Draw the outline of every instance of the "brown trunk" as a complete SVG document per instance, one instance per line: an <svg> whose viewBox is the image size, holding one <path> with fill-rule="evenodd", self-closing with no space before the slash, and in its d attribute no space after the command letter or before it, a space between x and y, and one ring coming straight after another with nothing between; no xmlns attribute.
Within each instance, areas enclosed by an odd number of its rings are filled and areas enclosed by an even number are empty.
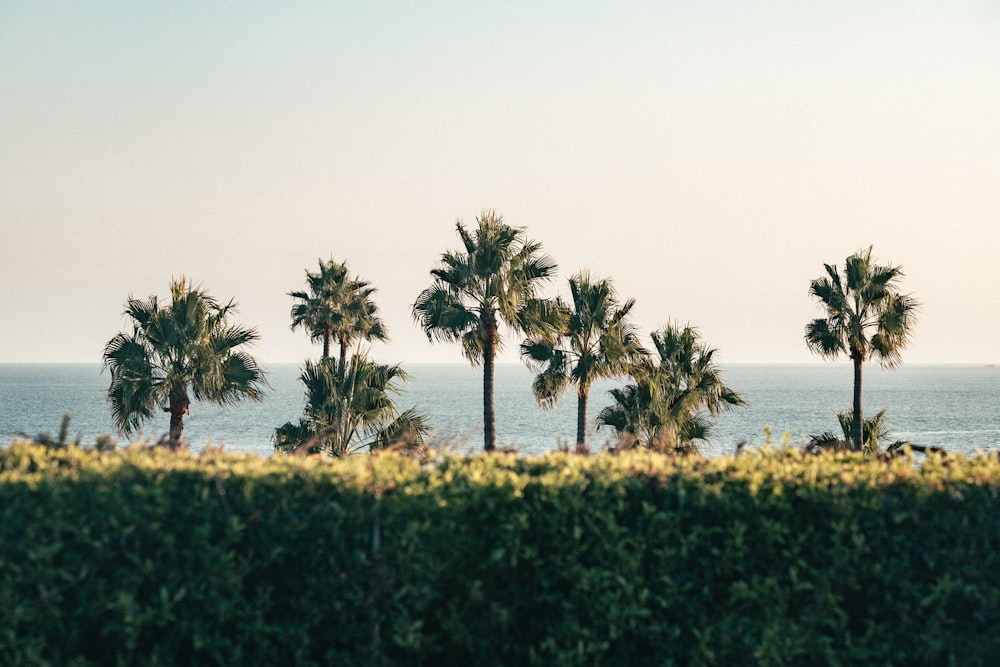
<svg viewBox="0 0 1000 667"><path fill-rule="evenodd" d="M861 451L863 447L863 432L862 383L862 368L863 358L860 352L854 350L851 355L854 367L853 421L852 424L852 433L853 449L856 451Z"/></svg>
<svg viewBox="0 0 1000 667"><path fill-rule="evenodd" d="M483 385L484 435L484 450L491 453L496 447L496 435L494 405L494 367L497 325L493 313L483 312L483 348L484 362Z"/></svg>
<svg viewBox="0 0 1000 667"><path fill-rule="evenodd" d="M346 337L342 335L339 335L338 340L340 351L339 353L340 369L341 378L343 378L345 373L348 341Z"/></svg>
<svg viewBox="0 0 1000 667"><path fill-rule="evenodd" d="M578 390L578 405L576 449L582 452L586 447L586 433L587 419L588 397L588 388L581 385Z"/></svg>
<svg viewBox="0 0 1000 667"><path fill-rule="evenodd" d="M322 358L325 359L329 358L330 347L331 339L331 333L328 328L324 330L323 343L323 349Z"/></svg>
<svg viewBox="0 0 1000 667"><path fill-rule="evenodd" d="M183 429L184 415L189 414L189 406L190 402L187 393L186 386L180 386L172 389L170 396L170 404L168 410L171 413L168 445L174 450L180 447Z"/></svg>

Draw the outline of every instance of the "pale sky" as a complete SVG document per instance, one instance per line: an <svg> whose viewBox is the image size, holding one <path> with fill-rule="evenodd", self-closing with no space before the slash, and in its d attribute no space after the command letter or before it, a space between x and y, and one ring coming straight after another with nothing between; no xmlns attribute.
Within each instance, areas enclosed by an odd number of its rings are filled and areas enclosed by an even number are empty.
<svg viewBox="0 0 1000 667"><path fill-rule="evenodd" d="M903 288L923 303L913 341L903 357L909 363L1000 363L1000 0L644 2L113 2L4 0L0 10L0 362L98 362L104 344L127 324L121 314L126 296L166 295L171 276L187 275L220 299L240 302L239 323L257 326L262 337L254 352L264 362L297 362L320 353L304 333L289 331L290 291L304 288L304 271L333 256L379 289L376 298L393 339L372 352L386 362L461 362L459 346L429 342L411 319L410 307L443 251L459 246L453 225L491 207L539 241L561 268L547 293L567 295L566 278L581 268L613 279L623 297L635 296L638 325L647 333L668 319L697 326L723 363L820 361L803 344L804 325L822 313L808 296L808 282L858 249L874 243L876 258L905 268Z"/></svg>

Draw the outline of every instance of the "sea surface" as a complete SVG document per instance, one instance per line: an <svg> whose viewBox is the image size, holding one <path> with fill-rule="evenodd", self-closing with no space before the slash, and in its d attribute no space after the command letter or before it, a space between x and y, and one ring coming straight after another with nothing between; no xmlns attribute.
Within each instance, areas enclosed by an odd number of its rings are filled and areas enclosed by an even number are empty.
<svg viewBox="0 0 1000 667"><path fill-rule="evenodd" d="M1000 449L1000 366L904 365L891 371L874 366L864 368L864 396L866 415L886 407L891 438L968 454ZM772 444L799 444L813 434L839 430L835 412L850 408L852 396L852 368L848 362L804 365L724 365L723 378L751 404L724 414L716 420L712 440L701 449L708 456L732 453L740 439L755 447L765 443L764 425L770 427ZM69 439L91 444L99 434L116 434L105 395L109 379L98 364L0 364L0 445L6 445L19 435L57 434L64 414L70 413ZM265 365L271 388L262 402L223 407L193 403L183 432L193 448L223 445L227 450L271 455L273 429L288 421L297 421L305 402L296 364ZM397 403L402 409L414 406L432 415L437 445L474 452L482 448L482 370L461 364L434 365L406 364L411 381ZM527 454L539 454L572 444L575 439L576 397L568 393L554 410L537 408L531 393L532 372L522 365L497 366L495 394L498 442ZM592 388L589 414L591 421L608 402L607 391L617 383L603 382ZM165 412L147 425L139 439L156 440L167 430L169 418ZM591 443L598 447L613 443L614 432L605 428L591 433Z"/></svg>

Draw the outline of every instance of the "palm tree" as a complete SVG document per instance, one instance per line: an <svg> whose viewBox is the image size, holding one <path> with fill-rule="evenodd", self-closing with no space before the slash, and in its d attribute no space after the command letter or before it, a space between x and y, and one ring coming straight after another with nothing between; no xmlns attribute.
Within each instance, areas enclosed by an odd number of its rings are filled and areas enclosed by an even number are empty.
<svg viewBox="0 0 1000 667"><path fill-rule="evenodd" d="M540 371L533 382L533 393L542 407L553 407L570 383L577 388L577 425L576 444L578 451L585 448L588 400L591 385L598 379L616 377L626 374L630 368L641 362L648 354L639 341L629 315L635 303L633 298L620 305L611 280L592 280L588 272L582 271L569 279L572 305L557 299L558 308L563 312L563 327L557 338L547 337L529 338L522 343L521 353L528 363Z"/></svg>
<svg viewBox="0 0 1000 667"><path fill-rule="evenodd" d="M873 416L864 420L862 436L863 436L863 450L867 453L878 453L880 442L887 441L889 434L889 427L886 415L887 410L883 408ZM852 441L853 419L852 411L837 412L838 422L840 426L844 441Z"/></svg>
<svg viewBox="0 0 1000 667"><path fill-rule="evenodd" d="M541 254L541 244L527 239L523 228L516 228L503 223L501 215L486 209L477 219L477 226L469 232L460 220L455 224L464 250L443 252L439 267L430 270L434 280L431 286L421 292L412 308L413 316L431 340L460 341L464 354L474 366L483 363L484 450L491 451L497 446L493 395L495 354L503 345L498 326L503 322L510 330L532 336L550 335L559 328L559 313L553 302L538 297L539 284L555 275L556 265L549 256Z"/></svg>
<svg viewBox="0 0 1000 667"><path fill-rule="evenodd" d="M631 370L635 383L610 391L614 403L603 410L597 417L598 425L613 427L623 442L665 451L698 452L697 440L707 441L712 427L708 417L718 417L722 412L747 403L738 393L724 384L721 374L713 359L716 351L703 343L695 328L669 325L651 334L658 360L642 362Z"/></svg>
<svg viewBox="0 0 1000 667"><path fill-rule="evenodd" d="M132 333L119 333L108 342L103 352L103 363L112 376L108 393L113 417L120 432L129 434L136 430L160 408L170 413L169 444L175 448L180 444L184 417L188 413L191 399L209 401L222 405L234 403L244 399L260 400L266 383L261 368L251 356L238 348L259 339L258 330L229 324L228 317L237 308L233 300L223 306L201 289L190 285L183 277L170 283L171 303L163 306L154 294L144 301L128 297L125 313L133 321Z"/></svg>
<svg viewBox="0 0 1000 667"><path fill-rule="evenodd" d="M293 291L288 294L298 301L291 308L292 330L303 327L308 330L312 339L323 342L323 359L330 356L331 341L335 339L340 346L339 367L346 368L348 348L354 340L387 341L387 331L377 312L377 307L370 297L377 291L368 282L352 277L346 264L331 260L324 262L319 259L319 272L306 272L308 291Z"/></svg>
<svg viewBox="0 0 1000 667"><path fill-rule="evenodd" d="M852 439L854 450L861 451L863 447L862 365L871 356L884 367L893 367L902 362L901 351L909 341L915 321L918 304L910 295L899 293L897 284L903 273L900 267L876 265L872 259L872 246L846 258L843 278L835 265L825 264L826 276L811 281L809 294L818 299L826 312L826 317L812 320L806 327L805 340L810 350L832 360L844 352L850 356L854 369L854 379Z"/></svg>
<svg viewBox="0 0 1000 667"><path fill-rule="evenodd" d="M287 294L300 302L293 304L291 311L292 330L302 327L307 329L312 339L322 341L323 347L322 358L328 358L334 326L334 318L339 316L340 287L346 280L348 272L346 264L334 262L332 259L325 263L319 259L319 271L315 273L306 271L307 284L310 291L292 291Z"/></svg>
<svg viewBox="0 0 1000 667"><path fill-rule="evenodd" d="M306 451L310 453L326 452L333 456L344 456L363 449L370 451L403 442L410 446L421 446L430 432L429 417L412 409L400 413L392 397L401 391L399 383L407 380L407 376L400 366L378 364L361 355L354 355L346 368L339 366L337 359L322 359L317 364L307 360L300 378L306 389L306 404L303 415L297 424L287 423L275 430L274 439L275 449L287 453Z"/></svg>
<svg viewBox="0 0 1000 667"><path fill-rule="evenodd" d="M807 451L811 453L818 453L826 449L837 451L843 448L853 448L852 436L853 426L853 415L851 410L836 413L841 432L841 438L829 431L817 436L813 436L807 446ZM881 443L888 440L890 430L886 414L887 410L883 408L873 416L864 420L863 429L863 451L867 454L878 454ZM913 446L909 441L897 440L886 446L886 452L894 452L908 445Z"/></svg>

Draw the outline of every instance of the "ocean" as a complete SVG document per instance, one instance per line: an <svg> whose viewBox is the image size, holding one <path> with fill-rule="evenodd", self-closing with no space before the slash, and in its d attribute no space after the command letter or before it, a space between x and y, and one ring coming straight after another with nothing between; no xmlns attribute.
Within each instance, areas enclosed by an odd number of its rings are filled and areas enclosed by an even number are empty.
<svg viewBox="0 0 1000 667"><path fill-rule="evenodd" d="M1000 449L1000 368L986 365L904 365L891 371L870 365L865 368L864 398L866 415L886 407L891 438L968 454ZM740 439L755 447L765 442L764 425L770 427L772 444L780 444L786 433L792 445L815 434L839 430L835 412L851 407L852 371L849 362L805 365L723 365L725 382L743 395L751 406L725 413L716 420L712 440L701 449L708 457L732 453ZM70 413L69 439L91 444L99 434L116 434L106 399L108 377L98 364L0 364L0 446L20 435L57 434L64 413ZM271 437L276 426L298 419L305 402L297 364L265 365L271 387L263 401L225 407L194 403L185 424L185 436L195 450L210 445L267 456L273 452ZM414 406L432 415L436 441L461 452L475 452L482 448L482 370L463 364L405 364L412 381L397 402L402 409ZM576 396L568 393L554 410L537 408L531 393L532 372L520 364L497 366L495 392L498 442L527 454L540 454L575 442ZM603 382L592 387L589 415L591 419L609 402L607 390L619 383ZM155 440L168 429L168 414L148 423L140 439ZM609 428L592 432L591 443L596 447L614 442L614 433Z"/></svg>

